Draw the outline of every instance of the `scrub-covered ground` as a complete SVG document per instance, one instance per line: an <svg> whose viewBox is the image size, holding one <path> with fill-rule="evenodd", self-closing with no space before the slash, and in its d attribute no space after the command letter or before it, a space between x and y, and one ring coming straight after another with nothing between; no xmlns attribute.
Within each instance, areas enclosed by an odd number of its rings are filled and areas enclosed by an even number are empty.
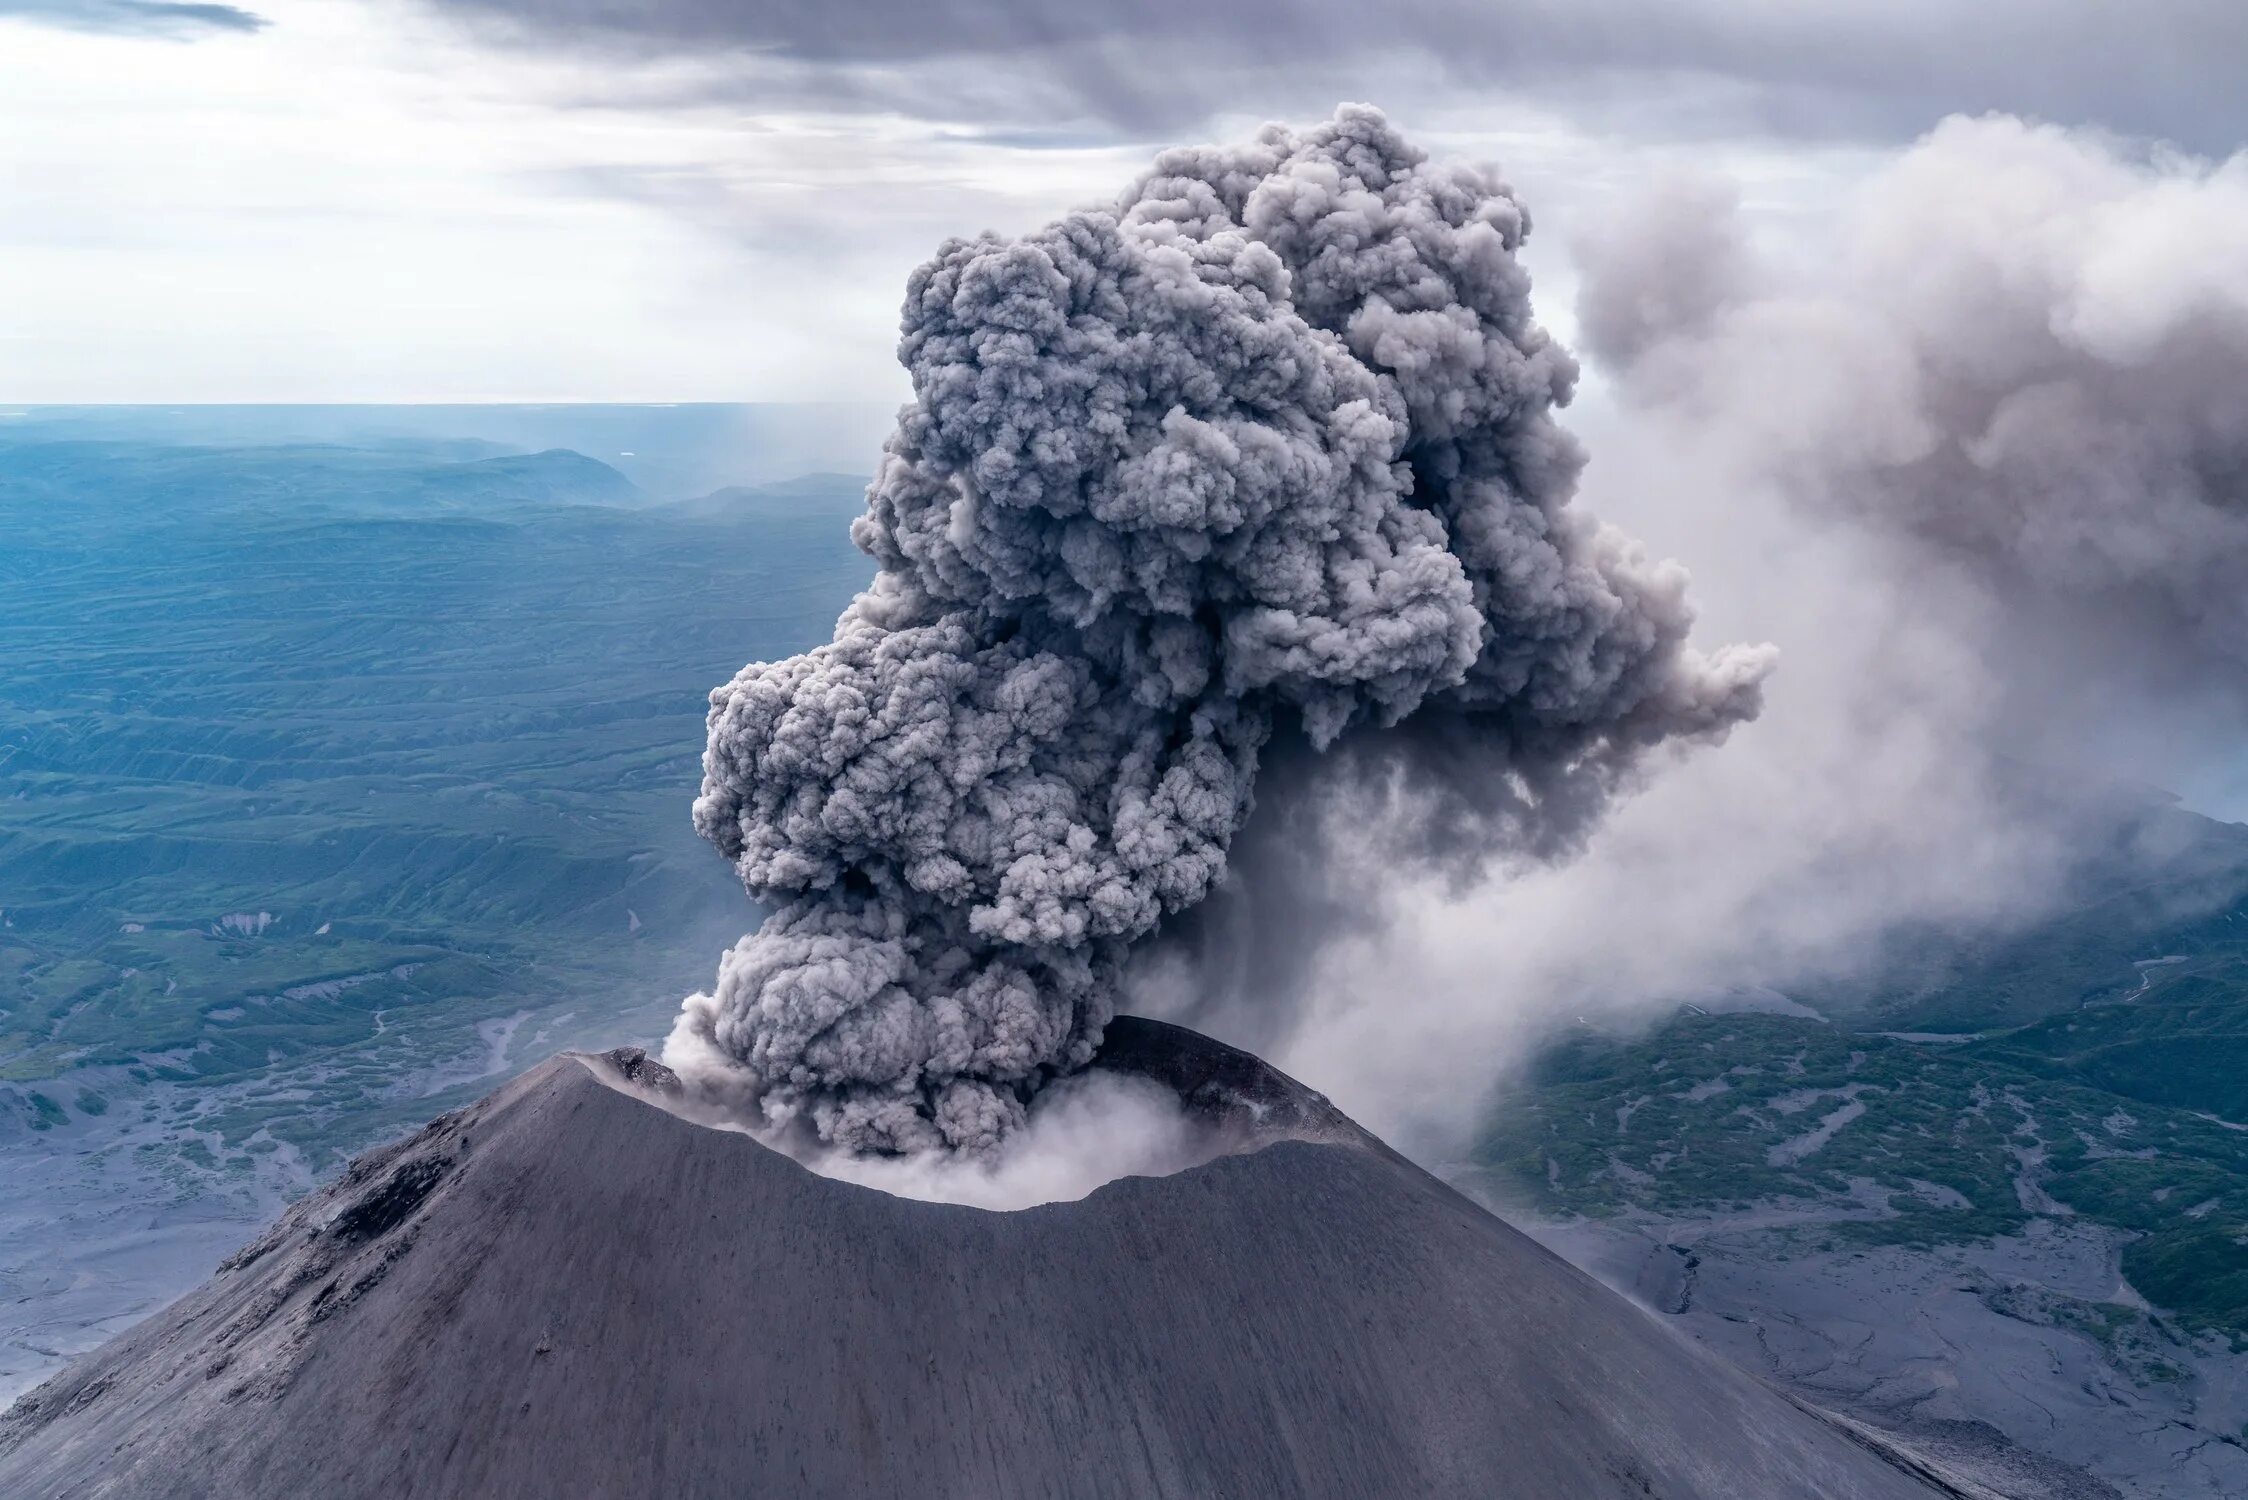
<svg viewBox="0 0 2248 1500"><path fill-rule="evenodd" d="M2248 830L2161 811L2177 838L2162 865L2016 939L1972 951L1922 949L1913 981L1787 996L1758 989L1687 1005L1643 1035L1578 1031L1555 1042L1501 1099L1462 1176L1486 1195L1542 1222L1553 1242L1715 1345L1816 1397L1927 1435L1977 1421L2138 1494L2212 1497L2248 1493L2248 1045Z"/></svg>

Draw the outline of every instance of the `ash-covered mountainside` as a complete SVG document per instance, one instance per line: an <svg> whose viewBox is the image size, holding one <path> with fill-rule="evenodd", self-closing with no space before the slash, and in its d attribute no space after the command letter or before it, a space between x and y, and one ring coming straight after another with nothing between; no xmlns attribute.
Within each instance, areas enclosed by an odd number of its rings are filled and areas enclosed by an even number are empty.
<svg viewBox="0 0 2248 1500"><path fill-rule="evenodd" d="M339 1183L304 1200L192 1295L81 1361L0 1418L0 1494L45 1497L724 1495L951 1496L1411 1496L1905 1500L1966 1493L1679 1341L1638 1310L1396 1156L1313 1093L1250 1057L1176 1028L1122 1019L1111 1028L1104 1064L1162 1082L1239 1148L1185 1173L1115 1181L1081 1200L1004 1213L903 1199L817 1175L744 1134L699 1126L662 1107L667 1075L634 1053L558 1056L484 1100L356 1163Z"/></svg>

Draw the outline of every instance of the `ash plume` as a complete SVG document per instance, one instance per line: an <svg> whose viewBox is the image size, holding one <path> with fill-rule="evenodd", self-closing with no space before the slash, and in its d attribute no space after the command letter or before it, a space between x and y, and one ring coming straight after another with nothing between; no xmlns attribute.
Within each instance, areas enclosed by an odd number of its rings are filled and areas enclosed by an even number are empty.
<svg viewBox="0 0 2248 1500"><path fill-rule="evenodd" d="M1457 821L1530 853L1567 849L1655 746L1718 737L1757 711L1770 648L1688 649L1684 575L1569 507L1583 455L1555 420L1577 366L1534 322L1519 250L1528 215L1488 170L1432 163L1371 108L1349 107L1301 134L1270 126L1243 147L1171 150L1107 209L1077 213L1025 238L951 241L909 280L900 353L915 386L852 531L879 571L824 645L785 662L752 664L713 695L697 824L772 914L723 959L714 992L687 1001L672 1050L707 1062L766 1117L859 1153L991 1148L1020 1124L1033 1091L1088 1061L1110 1016L1127 951L1218 886L1276 736L1311 757L1340 748L1343 774L1289 778L1298 794L1411 801L1428 833ZM1456 857L1432 836L1397 840L1398 859Z"/></svg>

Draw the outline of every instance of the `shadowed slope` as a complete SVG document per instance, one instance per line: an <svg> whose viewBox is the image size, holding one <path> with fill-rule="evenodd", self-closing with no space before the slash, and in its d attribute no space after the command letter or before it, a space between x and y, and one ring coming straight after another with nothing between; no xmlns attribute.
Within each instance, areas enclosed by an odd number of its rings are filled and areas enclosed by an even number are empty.
<svg viewBox="0 0 2248 1500"><path fill-rule="evenodd" d="M1611 1293L1382 1147L1318 1096L1249 1057L1176 1028L1124 1020L1109 1045L1116 1067L1164 1081L1254 1147L1168 1178L1117 1180L1084 1199L1005 1214L901 1199L820 1177L742 1134L704 1128L650 1104L666 1078L632 1054L558 1056L481 1102L357 1163L343 1181L301 1203L194 1294L80 1362L0 1419L0 1494L48 1496L549 1495L1294 1496L1722 1497L1726 1500L1919 1500L1946 1492L1891 1466L1839 1429L1685 1345Z"/></svg>

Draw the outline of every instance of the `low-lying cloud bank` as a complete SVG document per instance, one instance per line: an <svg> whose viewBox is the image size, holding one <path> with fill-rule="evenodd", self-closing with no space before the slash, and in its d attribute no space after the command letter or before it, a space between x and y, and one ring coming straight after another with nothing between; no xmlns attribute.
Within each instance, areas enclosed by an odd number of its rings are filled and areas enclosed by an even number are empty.
<svg viewBox="0 0 2248 1500"><path fill-rule="evenodd" d="M258 32L270 24L263 16L228 3L199 3L195 0L0 0L0 21L16 20L82 32L188 39L209 35Z"/></svg>

